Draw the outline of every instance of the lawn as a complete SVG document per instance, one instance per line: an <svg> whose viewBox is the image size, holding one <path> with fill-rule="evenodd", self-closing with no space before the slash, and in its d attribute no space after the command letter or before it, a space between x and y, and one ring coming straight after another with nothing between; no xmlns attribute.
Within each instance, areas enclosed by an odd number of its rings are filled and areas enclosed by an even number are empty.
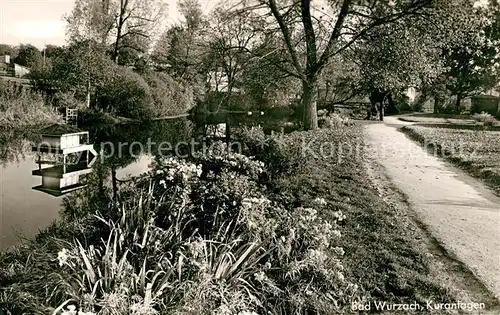
<svg viewBox="0 0 500 315"><path fill-rule="evenodd" d="M424 126L414 125L404 127L402 131L440 156L450 161L454 164L463 169L473 176L483 180L500 195L500 127L496 126L485 130L481 126L431 125Z"/></svg>
<svg viewBox="0 0 500 315"><path fill-rule="evenodd" d="M430 124L469 124L473 125L477 123L468 115L434 115L415 114L411 115L403 115L398 118L403 121L410 122Z"/></svg>

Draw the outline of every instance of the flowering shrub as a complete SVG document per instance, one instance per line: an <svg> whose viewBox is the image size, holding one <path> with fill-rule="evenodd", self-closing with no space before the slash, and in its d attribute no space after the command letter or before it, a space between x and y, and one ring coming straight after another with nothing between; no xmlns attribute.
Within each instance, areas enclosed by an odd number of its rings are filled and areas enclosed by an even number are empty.
<svg viewBox="0 0 500 315"><path fill-rule="evenodd" d="M244 146L243 151L245 155L254 157L257 160L266 162L266 166L267 175L273 178L294 173L299 168L303 161L301 149L303 139L298 137L293 139L297 141L285 141L282 134L265 135L262 128L254 127L249 128L243 127L235 136Z"/></svg>
<svg viewBox="0 0 500 315"><path fill-rule="evenodd" d="M492 126L494 125L496 121L495 117L490 114L483 111L484 112L474 114L472 117L475 120L479 122L482 122L484 126Z"/></svg>
<svg viewBox="0 0 500 315"><path fill-rule="evenodd" d="M353 124L353 122L347 117L342 116L336 113L331 113L327 115L320 116L318 122L319 126L323 128L339 128L344 126L348 126Z"/></svg>

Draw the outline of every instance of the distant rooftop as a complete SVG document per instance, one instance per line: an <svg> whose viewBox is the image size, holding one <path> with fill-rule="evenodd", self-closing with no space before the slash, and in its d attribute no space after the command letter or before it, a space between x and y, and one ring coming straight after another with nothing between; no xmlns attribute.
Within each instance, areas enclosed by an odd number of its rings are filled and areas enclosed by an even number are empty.
<svg viewBox="0 0 500 315"><path fill-rule="evenodd" d="M40 131L39 133L45 135L51 135L58 136L66 134L77 133L83 132L83 131L75 127L69 125L63 124L54 124L41 130Z"/></svg>

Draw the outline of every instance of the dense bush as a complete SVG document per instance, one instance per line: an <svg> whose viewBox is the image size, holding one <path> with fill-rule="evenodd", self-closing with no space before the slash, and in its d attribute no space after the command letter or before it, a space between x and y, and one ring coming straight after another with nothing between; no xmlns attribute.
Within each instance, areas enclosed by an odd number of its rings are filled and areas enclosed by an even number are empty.
<svg viewBox="0 0 500 315"><path fill-rule="evenodd" d="M284 135L279 133L274 133L271 135L265 135L261 127L244 127L237 132L235 136L243 146L243 151L245 155L251 156L261 161L265 161L268 169L267 175L272 179L281 176L289 175L298 170L303 161L303 157L301 153L301 147L302 143L298 141L293 143L285 142Z"/></svg>
<svg viewBox="0 0 500 315"><path fill-rule="evenodd" d="M90 44L82 42L74 44L48 63L46 67L34 69L31 76L32 83L35 89L42 92L51 103L58 105L60 95L70 95L78 102L85 102L89 91L91 95L91 108L104 112L129 118L141 119L185 113L194 105L192 88L166 74L147 71L142 71L140 75L129 67L115 64L106 53L106 49L94 43ZM88 54L90 46L92 54Z"/></svg>
<svg viewBox="0 0 500 315"><path fill-rule="evenodd" d="M176 115L185 113L194 106L193 92L191 88L173 79L172 77L165 73L154 72L150 71L145 73L143 76L150 88L153 101L153 115L157 117L172 115Z"/></svg>
<svg viewBox="0 0 500 315"><path fill-rule="evenodd" d="M115 72L113 78L106 84L98 88L96 92L98 106L106 111L125 117L143 119L151 117L154 113L153 104L153 99L150 88L145 80L131 69L124 67L116 66Z"/></svg>
<svg viewBox="0 0 500 315"><path fill-rule="evenodd" d="M394 100L396 112L390 114L396 114L400 112L417 111L420 109L418 105L414 107L414 104L411 103L410 100L409 96L403 93L395 93L393 97L393 102Z"/></svg>

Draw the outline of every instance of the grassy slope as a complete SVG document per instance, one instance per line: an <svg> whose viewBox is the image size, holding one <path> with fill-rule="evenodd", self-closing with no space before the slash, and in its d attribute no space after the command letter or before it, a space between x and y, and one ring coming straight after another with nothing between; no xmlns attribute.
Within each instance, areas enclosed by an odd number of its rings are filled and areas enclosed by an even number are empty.
<svg viewBox="0 0 500 315"><path fill-rule="evenodd" d="M449 289L442 286L430 273L430 262L423 244L416 241L414 233L408 229L408 219L392 205L384 202L370 182L363 164L363 156L345 156L339 164L338 155L322 158L309 155L304 160L304 166L293 175L282 179L278 185L278 192L298 204L307 205L316 197L324 198L332 203L332 213L323 213L326 217L331 216L334 211L340 210L347 216L343 230L343 246L345 250L345 265L351 281L359 284L370 300L382 300L396 302L424 302L427 298L443 302L453 300ZM320 144L327 142L339 142L353 146L362 146L362 132L358 125L340 130L325 129L306 133L291 134L288 139L297 138L315 139L313 146L318 153ZM291 142L302 141L295 139Z"/></svg>
<svg viewBox="0 0 500 315"><path fill-rule="evenodd" d="M406 126L402 130L413 139L429 148L433 149L436 147L438 154L466 171L474 177L482 179L489 185L500 195L500 130L490 131L452 128L436 128L429 126Z"/></svg>

